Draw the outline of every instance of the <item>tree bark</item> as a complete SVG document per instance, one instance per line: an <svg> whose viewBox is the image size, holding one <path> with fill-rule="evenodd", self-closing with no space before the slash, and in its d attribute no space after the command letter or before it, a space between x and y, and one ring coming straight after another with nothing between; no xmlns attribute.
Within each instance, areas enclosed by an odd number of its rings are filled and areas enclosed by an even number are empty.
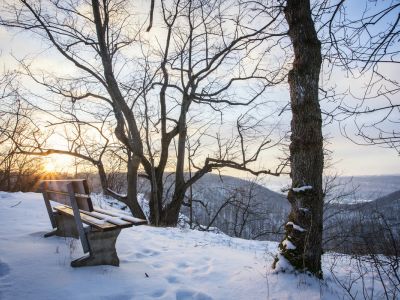
<svg viewBox="0 0 400 300"><path fill-rule="evenodd" d="M146 218L143 211L140 206L137 200L137 189L138 173L138 169L140 164L140 160L135 156L131 155L128 160L127 183L127 198L125 204L127 205L134 216L145 220Z"/></svg>
<svg viewBox="0 0 400 300"><path fill-rule="evenodd" d="M282 256L277 258L276 264L283 256L297 269L301 271L308 271L319 277L322 277L321 265L322 245L322 237L323 193L322 188L323 154L322 121L318 97L319 75L322 61L321 54L321 45L316 32L312 18L309 0L288 0L284 12L289 28L288 33L293 45L294 55L293 67L288 76L292 113L290 155L292 187L288 194L288 199L291 205L291 209L286 226L285 238L280 245L280 251Z"/></svg>
<svg viewBox="0 0 400 300"><path fill-rule="evenodd" d="M103 164L100 160L98 163L97 161L96 168L97 166L99 176L102 189L104 195L109 196L111 195L109 191L108 190L108 181L105 169Z"/></svg>

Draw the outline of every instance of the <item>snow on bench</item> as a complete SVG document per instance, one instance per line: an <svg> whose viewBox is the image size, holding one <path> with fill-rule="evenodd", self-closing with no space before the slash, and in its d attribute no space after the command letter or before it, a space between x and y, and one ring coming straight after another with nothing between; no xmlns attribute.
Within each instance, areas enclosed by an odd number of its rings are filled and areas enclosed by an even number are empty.
<svg viewBox="0 0 400 300"><path fill-rule="evenodd" d="M80 238L84 252L90 254L71 262L71 266L75 267L97 265L110 265L119 266L119 261L115 247L116 240L122 228L146 224L148 221L125 215L125 214L93 207L88 186L86 180L81 180L44 180L41 184L41 188L50 220L54 230L44 235L47 237L55 235L58 236ZM57 206L51 207L50 200L62 204ZM85 228L83 224L89 225Z"/></svg>

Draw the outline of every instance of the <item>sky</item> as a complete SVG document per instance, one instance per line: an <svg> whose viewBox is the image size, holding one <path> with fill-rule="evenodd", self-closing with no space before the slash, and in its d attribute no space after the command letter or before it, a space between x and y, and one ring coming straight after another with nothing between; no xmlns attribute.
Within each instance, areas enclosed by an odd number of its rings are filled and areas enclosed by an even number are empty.
<svg viewBox="0 0 400 300"><path fill-rule="evenodd" d="M377 146L365 146L357 145L348 139L342 136L339 129L339 123L335 123L327 125L323 129L324 135L329 137L328 149L332 151L332 159L334 163L333 167L336 172L342 175L371 175L394 174L400 174L400 158L395 150ZM14 68L18 65L14 57L21 58L27 55L31 57L46 48L45 44L29 35L11 33L0 27L0 67L5 70ZM52 52L47 51L38 56L35 63L42 68L59 72L65 72L70 73L74 72L74 68L60 57L56 55L50 55ZM334 76L333 80L337 85L338 90L345 91L350 84L355 91L359 88L366 82L359 79L356 81L352 81L343 73L338 71ZM57 157L59 158L50 159L56 168L60 168L66 164L70 164L71 159ZM385 66L387 73L391 75L393 79L399 80L400 76L395 65ZM275 95L268 95L272 98L276 97L280 99L284 102L289 100L289 93L285 91ZM290 114L287 115L282 122L288 126L290 119ZM271 156L265 156L263 164L267 164ZM276 156L280 153L272 152L272 156ZM235 171L230 174L236 175ZM400 116L396 115L398 121ZM399 101L397 98L393 101Z"/></svg>

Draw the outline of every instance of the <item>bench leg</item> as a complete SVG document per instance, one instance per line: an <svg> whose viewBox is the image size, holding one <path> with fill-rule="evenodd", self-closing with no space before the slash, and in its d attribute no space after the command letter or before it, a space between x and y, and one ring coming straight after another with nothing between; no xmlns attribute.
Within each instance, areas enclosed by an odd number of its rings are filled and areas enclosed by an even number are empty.
<svg viewBox="0 0 400 300"><path fill-rule="evenodd" d="M117 238L121 230L122 229L114 229L116 230L101 232L103 231L91 231L86 233L90 247L90 254L86 256L82 257L71 262L72 267L92 266L99 265L108 265L119 266L119 258L118 258L115 246Z"/></svg>
<svg viewBox="0 0 400 300"><path fill-rule="evenodd" d="M64 215L62 214L56 213L54 214L57 227L57 228L50 232L45 234L44 237L49 237L54 235L62 237L70 237L79 239L79 235L77 230L75 221L73 217Z"/></svg>

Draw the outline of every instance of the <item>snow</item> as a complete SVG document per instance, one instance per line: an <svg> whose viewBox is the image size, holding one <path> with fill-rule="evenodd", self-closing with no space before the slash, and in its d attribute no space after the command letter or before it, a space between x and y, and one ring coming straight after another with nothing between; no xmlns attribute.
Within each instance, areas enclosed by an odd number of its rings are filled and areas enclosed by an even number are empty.
<svg viewBox="0 0 400 300"><path fill-rule="evenodd" d="M129 221L134 223L143 221L144 220L127 215L122 212L117 213L114 211L112 211L112 216L107 215L107 210L102 209L97 207L95 207L95 211L91 212L92 215L100 218L108 222L119 225L124 225L127 223L124 221Z"/></svg>
<svg viewBox="0 0 400 300"><path fill-rule="evenodd" d="M274 255L278 253L278 244L273 242L243 240L220 234L190 230L186 228L156 228L149 226L141 226L123 229L117 241L116 247L120 261L120 267L104 266L77 268L70 268L70 261L83 255L79 240L57 237L44 238L42 234L52 230L41 194L29 193L8 193L0 192L0 299L44 299L136 299L140 300L153 299L195 299L200 300L223 299L347 299L346 292L336 282L329 272L331 256L324 256L324 266L325 280L321 281L303 274L288 273L290 266L282 256L278 264L278 270L286 270L286 274L271 269ZM347 269L352 269L346 260L342 263L335 261L336 278L347 280ZM353 283L352 287L358 295L363 295L361 286ZM380 289L375 286L374 295L379 295Z"/></svg>
<svg viewBox="0 0 400 300"><path fill-rule="evenodd" d="M313 187L308 185L299 187L295 188L293 188L291 189L295 192L303 192L307 190L312 190Z"/></svg>
<svg viewBox="0 0 400 300"><path fill-rule="evenodd" d="M289 221L291 222L287 222L286 225L287 226L292 226L294 230L296 230L302 232L306 231L305 229L298 225L293 223L294 222Z"/></svg>
<svg viewBox="0 0 400 300"><path fill-rule="evenodd" d="M286 258L281 254L279 253L277 256L278 260L275 270L274 269L275 274L279 274L279 272L292 272L293 270L293 268Z"/></svg>
<svg viewBox="0 0 400 300"><path fill-rule="evenodd" d="M86 219L88 219L92 222L98 225L102 225L106 223L107 220L100 220L96 218L91 218L87 216L86 215Z"/></svg>
<svg viewBox="0 0 400 300"><path fill-rule="evenodd" d="M125 194L118 193L108 188L107 190L112 193L116 195L116 196L121 198L125 198L128 196Z"/></svg>
<svg viewBox="0 0 400 300"><path fill-rule="evenodd" d="M91 212L91 216L92 215L96 217L100 218L106 222L107 222L118 225L124 225L127 223L121 219L122 218L116 217L108 216L104 214L100 213L93 211L95 212Z"/></svg>
<svg viewBox="0 0 400 300"><path fill-rule="evenodd" d="M295 250L296 248L296 246L290 241L286 239L282 242L283 246L287 247L286 248L286 249L291 250Z"/></svg>

